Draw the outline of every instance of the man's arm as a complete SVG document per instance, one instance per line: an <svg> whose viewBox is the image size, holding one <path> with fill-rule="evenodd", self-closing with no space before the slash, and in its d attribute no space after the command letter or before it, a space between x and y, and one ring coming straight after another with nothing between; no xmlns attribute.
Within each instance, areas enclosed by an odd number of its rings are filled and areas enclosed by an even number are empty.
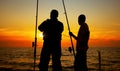
<svg viewBox="0 0 120 71"><path fill-rule="evenodd" d="M77 40L77 36L76 36L71 32L69 32L69 35L73 37L73 38Z"/></svg>
<svg viewBox="0 0 120 71"><path fill-rule="evenodd" d="M46 27L47 23L46 25L47 21L50 21L48 19L46 20L39 25L38 28L41 32L45 31Z"/></svg>

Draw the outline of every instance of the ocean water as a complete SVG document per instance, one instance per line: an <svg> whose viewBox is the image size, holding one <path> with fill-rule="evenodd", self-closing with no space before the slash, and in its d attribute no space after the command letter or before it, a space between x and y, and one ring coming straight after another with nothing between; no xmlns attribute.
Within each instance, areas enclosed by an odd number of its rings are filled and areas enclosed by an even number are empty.
<svg viewBox="0 0 120 71"><path fill-rule="evenodd" d="M34 49L32 48L0 48L0 71L4 71L4 69L19 70L19 71L22 70L33 70L34 61L33 52L34 54ZM99 50L101 54L101 70L104 71L120 71L120 48L89 48L87 54L87 63L89 71L99 71L99 67L98 52ZM72 53L69 52L67 48L62 48L62 53L61 60L63 71L74 71L73 66L74 61L74 57ZM36 66L36 70L38 70L37 64L38 66L40 56L41 48L37 48L37 53ZM49 71L53 70L52 69L51 67L52 63L50 59L49 67Z"/></svg>

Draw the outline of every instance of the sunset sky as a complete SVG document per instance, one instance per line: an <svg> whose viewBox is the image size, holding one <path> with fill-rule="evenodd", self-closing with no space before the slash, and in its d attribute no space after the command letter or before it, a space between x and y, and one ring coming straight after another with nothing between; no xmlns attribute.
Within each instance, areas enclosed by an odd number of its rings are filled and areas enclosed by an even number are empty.
<svg viewBox="0 0 120 71"><path fill-rule="evenodd" d="M79 27L77 19L80 14L85 14L87 18L86 21L86 22L89 26L90 31L90 35L89 46L92 47L120 47L120 0L64 0L65 2L66 7L68 16L68 18L71 30L75 35L77 35ZM0 47L29 47L33 46L31 44L34 40L35 23L36 15L36 1L38 0L0 0ZM63 5L62 4L62 0L39 0L39 6L38 25L42 22L48 18L49 18L50 12L53 9L57 9L59 12L59 18L58 16L59 21L63 22L64 26L64 31L62 34L62 47L68 47L72 44L70 44L70 39L68 34L68 30L66 20L64 13ZM39 31L38 32L38 47L42 47L43 40L41 34L43 33ZM74 47L76 43L74 39Z"/></svg>

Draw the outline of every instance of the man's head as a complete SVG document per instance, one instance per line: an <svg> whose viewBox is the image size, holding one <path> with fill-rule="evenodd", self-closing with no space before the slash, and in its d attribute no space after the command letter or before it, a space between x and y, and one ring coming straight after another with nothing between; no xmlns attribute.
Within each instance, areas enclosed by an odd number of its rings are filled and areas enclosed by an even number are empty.
<svg viewBox="0 0 120 71"><path fill-rule="evenodd" d="M81 26L83 22L84 24L86 19L86 18L84 14L81 14L78 18L78 22Z"/></svg>
<svg viewBox="0 0 120 71"><path fill-rule="evenodd" d="M54 9L51 11L50 18L53 19L57 19L58 15L58 11Z"/></svg>

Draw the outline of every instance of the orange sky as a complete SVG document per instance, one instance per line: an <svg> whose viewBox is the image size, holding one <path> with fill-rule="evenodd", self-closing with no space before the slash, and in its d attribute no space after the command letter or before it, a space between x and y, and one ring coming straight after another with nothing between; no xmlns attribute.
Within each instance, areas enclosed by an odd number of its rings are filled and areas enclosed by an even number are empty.
<svg viewBox="0 0 120 71"><path fill-rule="evenodd" d="M78 17L81 13L86 15L87 19L86 21L89 26L91 34L90 35L89 46L92 47L120 47L120 24L120 10L119 6L120 0L102 0L98 1L94 0L84 0L86 1L80 0L65 0L65 3L67 11L69 21L70 25L71 31L77 35L77 34L79 27L77 20ZM0 1L0 47L31 47L31 45L34 40L35 21L36 5L36 1L34 0L4 0ZM62 38L62 47L68 47L71 45L70 42L66 21L62 4L62 0L56 1L58 0L40 0L39 3L39 15L38 25L46 19L49 18L50 13L51 9L56 9L59 11L59 15L58 19L64 24L64 30ZM41 36L39 35L43 34L39 31L38 32L38 47L41 47L43 41ZM74 47L75 45L75 40L73 40L74 42Z"/></svg>

